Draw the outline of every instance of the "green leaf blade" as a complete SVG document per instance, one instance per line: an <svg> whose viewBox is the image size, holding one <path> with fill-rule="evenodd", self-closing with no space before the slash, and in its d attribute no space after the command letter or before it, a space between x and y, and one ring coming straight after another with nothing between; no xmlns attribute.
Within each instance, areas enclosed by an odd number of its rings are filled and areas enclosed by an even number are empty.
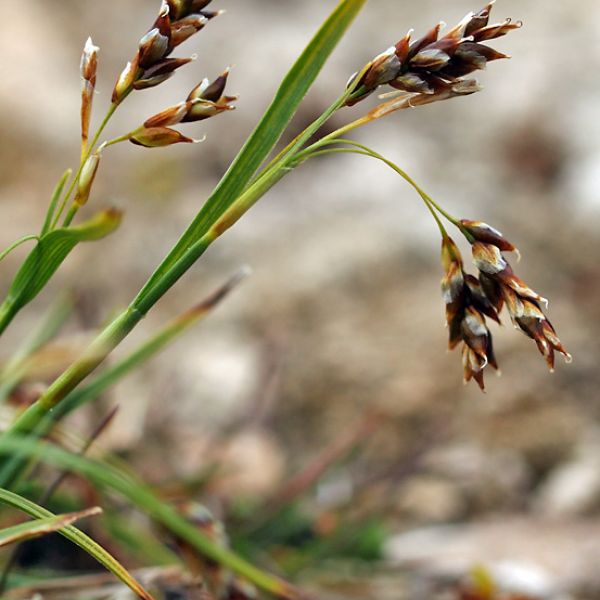
<svg viewBox="0 0 600 600"><path fill-rule="evenodd" d="M193 243L202 237L242 192L253 176L275 146L334 49L365 4L367 0L342 0L321 27L286 76L265 114L212 194L191 224L164 261L158 268L138 296L140 300L169 270Z"/></svg>
<svg viewBox="0 0 600 600"><path fill-rule="evenodd" d="M21 524L6 528L0 530L0 547L33 539L57 532L78 520L91 516L98 515L103 511L97 507L90 509L78 512L62 514L51 517L39 518Z"/></svg>
<svg viewBox="0 0 600 600"><path fill-rule="evenodd" d="M81 548L100 563L133 591L137 595L144 600L155 600L152 596L136 581L126 568L101 546L88 536L72 525L67 525L60 529L59 533ZM53 513L31 501L19 495L4 489L0 489L0 503L17 509L36 519L49 519L57 517Z"/></svg>
<svg viewBox="0 0 600 600"><path fill-rule="evenodd" d="M81 242L95 241L107 236L119 226L122 214L115 209L110 209L99 214L87 222L75 227L57 229L50 232L41 237L36 245L25 260L15 277L10 288L6 299L0 308L0 333L5 329L17 312L37 296L77 244Z"/></svg>

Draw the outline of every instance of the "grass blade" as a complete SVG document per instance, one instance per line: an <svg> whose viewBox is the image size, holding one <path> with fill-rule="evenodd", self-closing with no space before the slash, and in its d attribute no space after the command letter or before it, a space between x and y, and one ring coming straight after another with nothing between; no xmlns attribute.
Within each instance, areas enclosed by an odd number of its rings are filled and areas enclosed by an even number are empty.
<svg viewBox="0 0 600 600"><path fill-rule="evenodd" d="M241 193L273 149L296 112L299 105L314 82L329 57L353 21L365 4L367 0L342 0L321 27L288 73L259 124L245 144L219 184L182 237L151 278L144 289L150 289L185 252L190 245L203 236ZM145 295L143 290L139 296Z"/></svg>
<svg viewBox="0 0 600 600"><path fill-rule="evenodd" d="M106 390L137 369L164 349L213 311L250 272L249 267L243 267L227 281L198 304L168 323L131 353L101 373L91 382L72 391L60 404L52 414L51 422L55 423L86 403L96 398Z"/></svg>
<svg viewBox="0 0 600 600"><path fill-rule="evenodd" d="M150 488L136 479L133 475L126 473L110 464L71 454L52 444L22 437L4 435L0 440L0 455L33 457L63 469L69 469L82 475L99 487L122 495L134 505L194 548L203 556L238 574L264 591L284 600L297 600L300 596L298 591L288 583L259 569L237 554L213 541L178 513L174 508L157 497ZM36 514L36 517L49 516Z"/></svg>
<svg viewBox="0 0 600 600"><path fill-rule="evenodd" d="M71 313L73 308L71 298L63 297L53 304L38 327L28 336L23 341L0 372L0 402L4 401L27 373L28 358L39 349L54 338Z"/></svg>
<svg viewBox="0 0 600 600"><path fill-rule="evenodd" d="M41 518L0 530L0 547L21 542L54 533L79 520L90 516L94 516L103 513L99 506L82 511L64 514L51 517Z"/></svg>
<svg viewBox="0 0 600 600"><path fill-rule="evenodd" d="M97 240L109 235L119 226L122 214L114 208L100 213L92 219L76 227L59 229L50 232L41 237L17 273L9 290L7 297L0 307L0 334L4 331L19 310L34 299L45 286L69 254L78 243Z"/></svg>
<svg viewBox="0 0 600 600"><path fill-rule="evenodd" d="M20 238L10 245L10 246L0 253L0 262L4 260L7 256L17 248L23 244L29 241L37 240L40 238L36 235L27 235Z"/></svg>
<svg viewBox="0 0 600 600"><path fill-rule="evenodd" d="M59 533L80 547L111 572L143 600L155 600L113 556L88 536L72 525L68 525L59 531ZM8 490L0 489L0 503L16 508L36 519L46 519L56 517L51 512L31 501Z"/></svg>

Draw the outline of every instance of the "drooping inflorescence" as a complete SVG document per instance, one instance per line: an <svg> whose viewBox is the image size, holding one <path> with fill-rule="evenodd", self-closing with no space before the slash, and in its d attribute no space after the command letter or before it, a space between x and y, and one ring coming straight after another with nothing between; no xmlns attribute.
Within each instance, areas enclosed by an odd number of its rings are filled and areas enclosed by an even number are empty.
<svg viewBox="0 0 600 600"><path fill-rule="evenodd" d="M439 23L420 39L412 41L412 29L396 44L372 60L363 70L359 81L351 80L358 91L348 101L347 105L354 105L370 95L385 84L399 91L394 100L381 106L385 113L408 107L472 93L481 90L476 80L464 78L477 70L485 69L488 62L509 57L482 43L503 36L522 25L509 19L497 24L489 24L490 15L494 2L490 2L486 7L476 13L470 13L457 25L440 38L444 23Z"/></svg>
<svg viewBox="0 0 600 600"><path fill-rule="evenodd" d="M478 270L478 277L465 273L459 249L449 237L444 236L442 244L442 262L446 273L442 281L442 292L446 307L446 318L449 329L449 346L452 350L463 341L462 357L465 383L474 378L484 391L484 370L488 365L498 370L492 343L492 337L486 323L486 317L500 324L499 314L505 304L514 326L535 341L540 352L545 358L550 369L554 369L555 351L560 352L569 362L572 358L563 345L540 307L548 302L515 275L502 252L518 252L516 248L497 230L482 222L462 220L459 226L472 245L473 261Z"/></svg>

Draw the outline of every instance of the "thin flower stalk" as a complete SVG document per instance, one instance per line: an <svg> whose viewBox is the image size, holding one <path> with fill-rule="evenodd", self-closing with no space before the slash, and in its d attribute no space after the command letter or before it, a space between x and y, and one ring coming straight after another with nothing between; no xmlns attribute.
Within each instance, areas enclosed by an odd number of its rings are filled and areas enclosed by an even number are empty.
<svg viewBox="0 0 600 600"><path fill-rule="evenodd" d="M158 16L150 30L140 39L137 53L120 74L113 90L111 103L105 116L91 142L88 141L94 91L96 82L97 60L98 49L89 39L84 49L81 65L83 83L81 117L82 125L82 148L80 165L69 187L61 200L51 225L52 229L57 226L73 192L77 189L86 164L106 127L119 106L133 91L155 87L171 78L175 71L191 62L195 57L173 58L169 56L173 50L205 27L208 22L224 11L205 11L210 2L178 2L166 0L162 2ZM133 142L146 147L156 147L184 142L190 143L196 141L181 134L177 135L162 131L155 131L147 136L143 135ZM63 225L68 226L73 220L82 203L76 198L72 207L64 220Z"/></svg>
<svg viewBox="0 0 600 600"><path fill-rule="evenodd" d="M379 96L384 101L373 108L366 114L326 136L325 140L336 139L347 133L398 111L477 93L483 89L477 81L467 76L478 70L484 70L489 62L510 57L491 48L482 42L494 40L522 27L522 22L509 19L495 24L488 23L495 0L479 11L468 13L459 24L440 37L444 23L440 23L434 27L422 38L412 41L413 30L409 31L399 42L369 62L358 75L353 76L350 81L354 82L357 76L359 80L355 90L347 102L348 107L360 103L383 86L389 86L395 90Z"/></svg>

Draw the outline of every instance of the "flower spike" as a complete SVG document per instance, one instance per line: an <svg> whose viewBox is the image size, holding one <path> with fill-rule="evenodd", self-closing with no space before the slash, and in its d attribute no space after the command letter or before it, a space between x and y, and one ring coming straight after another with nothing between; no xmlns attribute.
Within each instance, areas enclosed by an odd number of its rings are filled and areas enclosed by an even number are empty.
<svg viewBox="0 0 600 600"><path fill-rule="evenodd" d="M211 83L206 79L192 90L185 101L164 110L146 120L143 126L148 128L172 126L181 123L205 120L226 111L234 110L235 107L231 104L238 97L223 95L226 85L230 70L226 69L223 74Z"/></svg>
<svg viewBox="0 0 600 600"><path fill-rule="evenodd" d="M142 90L157 86L170 78L177 69L190 62L191 58L168 58L174 49L206 26L209 21L224 11L205 11L211 0L163 0L159 14L152 27L140 40L138 51L122 72L114 88L112 99L114 104L118 104L133 90Z"/></svg>
<svg viewBox="0 0 600 600"><path fill-rule="evenodd" d="M477 279L465 273L459 249L450 237L444 237L442 243L442 261L445 271L445 275L442 281L442 294L446 307L446 319L449 330L449 349L455 349L462 341L463 345L462 354L465 384L474 379L482 390L485 390L484 370L488 365L497 370L498 366L493 350L492 337L486 323L486 316L497 322L499 318L493 306L486 297Z"/></svg>
<svg viewBox="0 0 600 600"><path fill-rule="evenodd" d="M93 44L91 37L89 37L86 42L82 56L80 68L82 80L81 124L82 140L84 148L87 144L91 118L93 99L96 84L98 61L98 54L99 48Z"/></svg>
<svg viewBox="0 0 600 600"><path fill-rule="evenodd" d="M464 220L459 222L463 229L475 240L472 244L473 261L479 272L480 291L497 314L505 304L516 328L535 341L540 352L545 358L550 370L554 371L554 358L555 352L561 353L567 361L571 361L571 356L561 342L541 308L542 303L547 306L548 302L515 274L511 266L503 256L503 252L518 251L499 231L484 223Z"/></svg>
<svg viewBox="0 0 600 600"><path fill-rule="evenodd" d="M388 110L369 114L378 118L393 111L479 91L475 81L462 79L477 70L484 69L488 62L508 57L481 43L500 37L521 26L520 22L514 23L509 20L489 26L489 18L494 3L490 3L476 13L469 13L454 27L440 38L444 23L437 24L423 37L411 43L410 39L412 31L389 50L378 56L369 63L356 87L357 92L347 101L347 105L352 106L370 95L383 85L388 85L408 95L408 101L386 106ZM423 101L423 95L432 96Z"/></svg>

